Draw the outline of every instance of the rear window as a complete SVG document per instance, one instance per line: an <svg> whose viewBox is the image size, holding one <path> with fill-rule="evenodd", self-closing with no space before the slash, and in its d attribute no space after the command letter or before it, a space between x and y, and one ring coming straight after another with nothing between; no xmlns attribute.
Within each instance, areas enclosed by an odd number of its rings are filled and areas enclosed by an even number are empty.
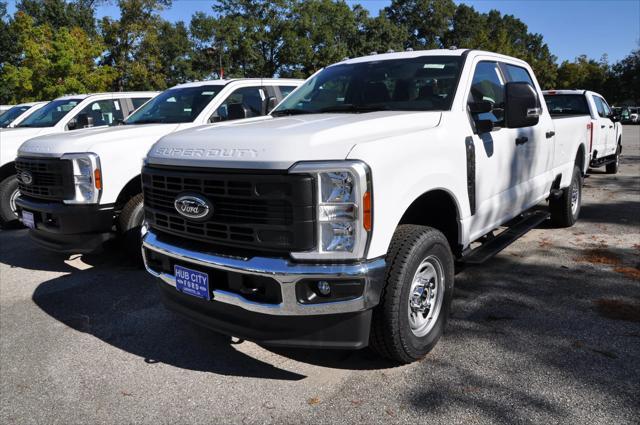
<svg viewBox="0 0 640 425"><path fill-rule="evenodd" d="M554 95L545 95L545 101L551 115L590 115L589 108L585 96L581 94L558 94Z"/></svg>

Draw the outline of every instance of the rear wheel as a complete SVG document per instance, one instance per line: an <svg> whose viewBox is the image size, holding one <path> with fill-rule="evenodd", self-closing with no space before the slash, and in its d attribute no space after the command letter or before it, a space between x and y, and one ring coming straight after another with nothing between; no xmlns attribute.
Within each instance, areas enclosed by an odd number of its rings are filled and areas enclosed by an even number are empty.
<svg viewBox="0 0 640 425"><path fill-rule="evenodd" d="M130 258L138 264L142 264L141 243L141 227L144 219L143 198L143 194L137 194L126 203L118 218L119 228L124 246L125 250Z"/></svg>
<svg viewBox="0 0 640 425"><path fill-rule="evenodd" d="M4 225L13 224L17 223L18 217L16 205L16 200L19 195L17 176L13 175L6 178L0 182L0 223Z"/></svg>
<svg viewBox="0 0 640 425"><path fill-rule="evenodd" d="M621 149L619 144L615 154L615 161L610 163L606 165L606 173L609 174L617 174L619 169L619 160Z"/></svg>
<svg viewBox="0 0 640 425"><path fill-rule="evenodd" d="M582 194L582 179L581 172L578 166L574 166L572 178L570 186L562 190L562 194L558 197L554 197L550 198L549 205L552 223L557 227L570 227L574 225L578 218L581 206Z"/></svg>
<svg viewBox="0 0 640 425"><path fill-rule="evenodd" d="M447 320L453 296L454 260L446 237L439 231L429 227L413 225L401 225L396 231L387 256L387 264L386 284L382 294L380 304L374 309L370 342L371 348L382 356L401 363L409 363L424 357L436 344L443 333Z"/></svg>

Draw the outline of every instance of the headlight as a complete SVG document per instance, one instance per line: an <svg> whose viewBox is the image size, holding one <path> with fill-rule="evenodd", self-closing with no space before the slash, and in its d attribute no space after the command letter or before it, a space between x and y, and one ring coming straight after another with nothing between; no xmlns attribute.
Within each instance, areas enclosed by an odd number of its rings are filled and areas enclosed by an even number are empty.
<svg viewBox="0 0 640 425"><path fill-rule="evenodd" d="M60 159L72 161L73 172L74 198L63 201L67 204L95 204L99 202L100 197L102 190L102 180L100 162L98 155L91 153L72 153L64 154Z"/></svg>
<svg viewBox="0 0 640 425"><path fill-rule="evenodd" d="M298 259L330 259L339 260L364 258L367 243L372 227L371 185L368 167L364 163L357 161L337 161L333 162L305 162L297 164L289 171L293 173L314 174L317 184L317 225L316 234L318 243L314 251L291 253L292 257Z"/></svg>

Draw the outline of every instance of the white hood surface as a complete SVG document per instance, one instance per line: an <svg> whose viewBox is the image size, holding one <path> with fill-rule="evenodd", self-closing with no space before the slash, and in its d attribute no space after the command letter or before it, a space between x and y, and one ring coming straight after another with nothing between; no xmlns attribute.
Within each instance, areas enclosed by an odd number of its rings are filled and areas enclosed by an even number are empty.
<svg viewBox="0 0 640 425"><path fill-rule="evenodd" d="M355 144L370 142L393 136L427 129L437 126L441 116L440 112L383 111L357 114L347 113L315 114L268 118L264 120L219 126L202 126L174 133L160 139L149 151L147 159L150 164L176 165L184 166L268 169L286 169L297 162L307 160L336 160L345 159Z"/></svg>
<svg viewBox="0 0 640 425"><path fill-rule="evenodd" d="M18 148L27 140L40 135L49 133L56 131L55 127L33 128L6 128L0 130L0 166L13 161L17 155Z"/></svg>
<svg viewBox="0 0 640 425"><path fill-rule="evenodd" d="M143 125L127 125L112 127L104 127L59 133L34 138L23 144L19 150L19 155L27 156L32 155L58 157L66 153L89 152L98 153L112 143L121 143L130 139L132 143L146 142L150 143L154 142L162 136L175 130L180 124L145 124ZM127 148L125 144L120 150L122 155L127 155Z"/></svg>

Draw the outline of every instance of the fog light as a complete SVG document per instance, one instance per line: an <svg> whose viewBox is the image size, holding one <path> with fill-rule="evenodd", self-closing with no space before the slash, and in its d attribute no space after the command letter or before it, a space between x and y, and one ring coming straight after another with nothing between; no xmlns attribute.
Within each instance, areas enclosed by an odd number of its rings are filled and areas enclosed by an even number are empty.
<svg viewBox="0 0 640 425"><path fill-rule="evenodd" d="M330 284L326 281L319 281L317 284L318 292L319 290L320 294L325 296L329 295L331 291Z"/></svg>

